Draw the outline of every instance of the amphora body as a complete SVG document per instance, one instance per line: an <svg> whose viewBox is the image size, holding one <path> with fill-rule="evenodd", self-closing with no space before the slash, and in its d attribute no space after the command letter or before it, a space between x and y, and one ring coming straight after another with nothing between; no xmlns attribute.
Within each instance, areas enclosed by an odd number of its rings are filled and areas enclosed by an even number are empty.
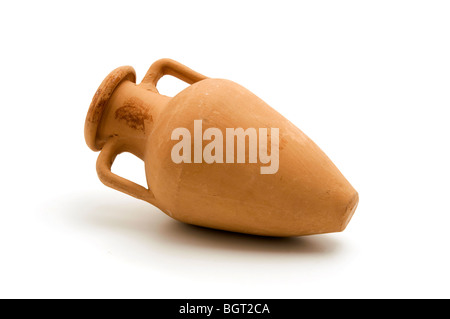
<svg viewBox="0 0 450 319"><path fill-rule="evenodd" d="M88 146L95 151L100 151L97 163L97 170L100 180L106 185L156 206L172 218L190 224L229 231L268 236L297 236L341 231L345 229L355 210L358 202L358 194L322 150L300 130L266 103L246 89L232 81L208 78L172 60L162 59L153 64L140 84L136 84L135 70L130 67L121 67L113 71L102 83L94 96L85 122L85 136ZM224 159L227 148L225 136L227 128L257 129L266 127L268 134L267 146L271 142L275 143L279 161L277 172L263 175L260 168L268 164L250 162L250 143L246 143L245 162L227 163ZM194 150L195 121L201 121L202 125L200 136L210 128L215 128L223 132L224 163L217 162L209 163L192 152L190 161L178 162L173 160L173 148L181 141L172 138L175 129L184 128L190 131L192 136L191 146ZM123 152L130 152L144 161L148 187L140 186L111 172L111 166L116 156ZM172 98L159 94L156 88L157 81L164 75L171 75L192 84ZM276 141L271 141L270 128L278 128L278 137ZM203 150L209 142L204 140L200 146Z"/></svg>

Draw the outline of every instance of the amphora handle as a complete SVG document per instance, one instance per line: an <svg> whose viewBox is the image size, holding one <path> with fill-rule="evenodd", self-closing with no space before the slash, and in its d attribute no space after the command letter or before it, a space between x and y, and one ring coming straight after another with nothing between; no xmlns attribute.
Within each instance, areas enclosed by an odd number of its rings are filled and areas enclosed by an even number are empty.
<svg viewBox="0 0 450 319"><path fill-rule="evenodd" d="M209 78L199 73L176 61L169 59L160 59L152 64L148 71L144 77L141 84L142 84L148 89L154 92L158 92L156 88L157 82L165 75L171 75L189 84L192 84L197 82Z"/></svg>
<svg viewBox="0 0 450 319"><path fill-rule="evenodd" d="M115 137L108 140L102 149L98 157L96 167L98 176L102 183L103 183L107 186L127 194L155 205L155 197L151 190L124 178L112 173L111 168L116 156L124 152L129 152L124 144L119 141L119 138Z"/></svg>

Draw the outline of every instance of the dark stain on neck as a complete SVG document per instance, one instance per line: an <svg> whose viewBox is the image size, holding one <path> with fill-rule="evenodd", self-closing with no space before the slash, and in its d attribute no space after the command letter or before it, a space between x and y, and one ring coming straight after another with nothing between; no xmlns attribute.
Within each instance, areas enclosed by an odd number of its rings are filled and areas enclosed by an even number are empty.
<svg viewBox="0 0 450 319"><path fill-rule="evenodd" d="M127 99L123 105L115 111L115 119L121 120L125 121L128 126L134 129L139 130L145 131L145 121L152 121L152 117L149 112L150 111L147 105L140 99L135 97L130 97L132 98Z"/></svg>

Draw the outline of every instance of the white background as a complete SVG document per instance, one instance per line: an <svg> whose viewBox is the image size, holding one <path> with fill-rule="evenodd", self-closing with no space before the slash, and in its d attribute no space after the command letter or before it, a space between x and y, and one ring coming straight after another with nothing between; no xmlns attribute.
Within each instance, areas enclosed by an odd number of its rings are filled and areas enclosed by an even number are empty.
<svg viewBox="0 0 450 319"><path fill-rule="evenodd" d="M449 297L450 153L449 149L450 67L450 5L448 1L177 1L79 1L71 3L58 1L0 2L1 126L0 297L78 297L219 298L352 298ZM152 62L163 57L172 58L208 76L232 79L251 90L309 135L330 157L360 194L360 205L344 233L285 239L263 238L197 228L178 223L150 205L103 186L95 174L96 155L84 144L83 123L92 97L104 77L117 66L133 65L140 80ZM120 155L113 171L145 184L144 164L130 155ZM168 76L160 81L160 92L174 95L186 85Z"/></svg>

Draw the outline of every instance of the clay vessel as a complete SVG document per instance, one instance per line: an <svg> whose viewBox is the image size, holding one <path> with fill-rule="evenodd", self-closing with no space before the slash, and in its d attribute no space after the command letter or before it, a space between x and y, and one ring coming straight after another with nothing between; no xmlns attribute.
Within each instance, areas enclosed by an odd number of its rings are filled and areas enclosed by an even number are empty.
<svg viewBox="0 0 450 319"><path fill-rule="evenodd" d="M184 223L229 231L268 236L295 236L344 231L358 204L358 194L321 149L293 124L248 90L229 80L208 78L173 60L162 59L152 65L141 83L137 85L134 68L127 66L118 68L109 74L97 90L90 106L85 123L85 138L88 146L94 151L100 151L97 163L97 170L100 180L108 186L154 205L169 216ZM208 128L217 128L224 132L229 128L279 128L279 167L275 174L260 174L261 163L193 163L175 163L171 156L172 148L180 141L171 139L172 132L178 128L186 128L193 133L195 120L202 120L203 132ZM130 152L144 161L148 188L136 184L111 172L111 167L116 156L123 152ZM165 75L171 75L192 84L174 97L169 97L159 94L156 86L159 79Z"/></svg>

